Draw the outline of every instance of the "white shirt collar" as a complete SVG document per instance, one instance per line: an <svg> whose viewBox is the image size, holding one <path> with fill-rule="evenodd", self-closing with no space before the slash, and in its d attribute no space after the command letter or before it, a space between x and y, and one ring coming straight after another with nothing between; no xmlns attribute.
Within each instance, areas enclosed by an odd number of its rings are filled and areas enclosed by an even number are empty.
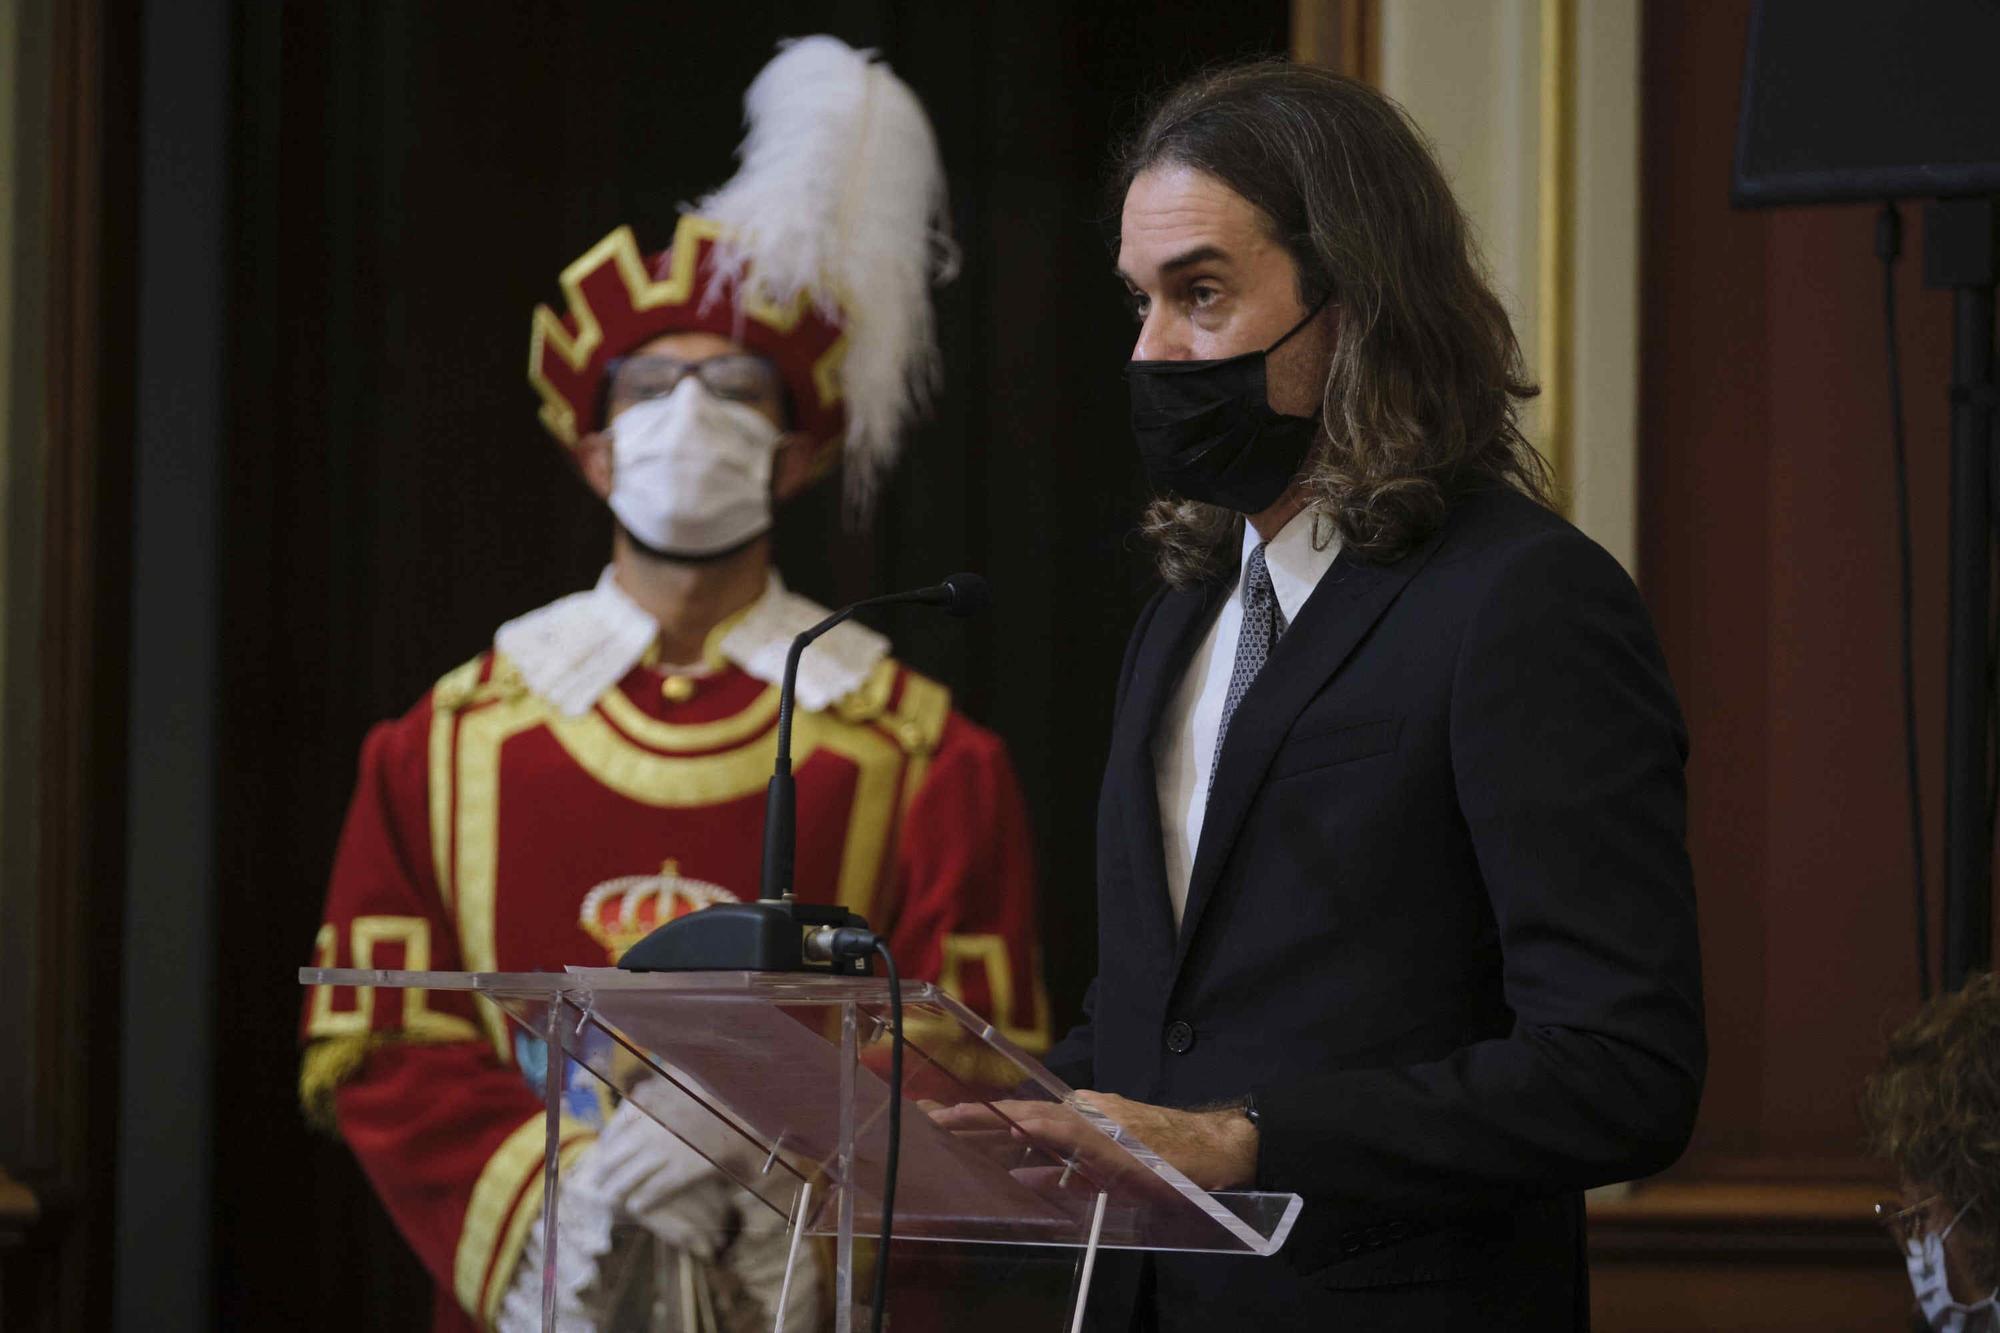
<svg viewBox="0 0 2000 1333"><path fill-rule="evenodd" d="M565 597L504 624L495 634L495 647L512 661L528 687L568 716L580 716L640 662L659 633L658 622L619 587L608 565L592 590ZM774 570L764 591L713 647L722 657L758 679L778 684L792 637L826 617L828 610L786 589ZM797 702L808 711L819 711L859 688L888 653L889 643L882 635L850 620L824 635L800 661Z"/></svg>
<svg viewBox="0 0 2000 1333"><path fill-rule="evenodd" d="M766 591L720 640L719 653L751 675L774 685L781 682L790 644L797 635L828 617L829 609L786 589L775 570L771 571ZM797 703L809 712L822 710L860 688L891 649L887 637L850 619L820 637L801 658L797 679Z"/></svg>
<svg viewBox="0 0 2000 1333"><path fill-rule="evenodd" d="M1289 520L1265 545L1265 557L1277 602L1288 624L1295 621L1317 584L1336 559L1342 546L1337 528L1316 508L1309 507ZM1239 575L1262 538L1246 520L1244 524Z"/></svg>

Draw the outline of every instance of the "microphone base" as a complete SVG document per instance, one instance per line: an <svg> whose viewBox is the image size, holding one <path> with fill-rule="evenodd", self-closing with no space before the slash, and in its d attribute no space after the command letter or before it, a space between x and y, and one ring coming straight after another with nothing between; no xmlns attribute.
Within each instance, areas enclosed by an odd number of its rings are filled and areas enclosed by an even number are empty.
<svg viewBox="0 0 2000 1333"><path fill-rule="evenodd" d="M803 939L806 929L826 925L866 928L866 921L842 909L780 900L759 899L747 902L717 904L663 924L626 951L616 963L620 969L638 972L738 971L870 975L873 967L867 957L828 964L807 963L803 955Z"/></svg>

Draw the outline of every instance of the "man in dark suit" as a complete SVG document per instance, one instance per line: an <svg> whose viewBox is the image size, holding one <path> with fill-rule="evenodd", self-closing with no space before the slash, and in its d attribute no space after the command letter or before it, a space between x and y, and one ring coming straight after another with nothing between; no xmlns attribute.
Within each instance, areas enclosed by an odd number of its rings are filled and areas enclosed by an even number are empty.
<svg viewBox="0 0 2000 1333"><path fill-rule="evenodd" d="M1272 62L1211 73L1169 94L1126 154L1118 267L1140 323L1130 368L1135 435L1161 496L1145 519L1168 585L1143 611L1126 655L1098 820L1099 966L1084 1021L1048 1057L1052 1069L1204 1187L1296 1191L1306 1202L1292 1239L1274 1260L1168 1255L1101 1268L1094 1317L1106 1328L1558 1329L1588 1324L1581 1190L1663 1170L1686 1145L1706 1066L1695 917L1684 830L1684 728L1646 610L1619 565L1548 507L1546 472L1515 423L1527 385L1512 330L1472 256L1462 216L1420 137L1386 98L1323 71Z"/></svg>

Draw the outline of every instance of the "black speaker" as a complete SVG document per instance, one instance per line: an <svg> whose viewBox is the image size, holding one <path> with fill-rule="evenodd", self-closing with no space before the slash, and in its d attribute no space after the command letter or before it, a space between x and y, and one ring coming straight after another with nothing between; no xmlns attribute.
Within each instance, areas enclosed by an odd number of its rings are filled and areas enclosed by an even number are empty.
<svg viewBox="0 0 2000 1333"><path fill-rule="evenodd" d="M1742 86L1731 194L1734 205L1748 207L2000 193L2000 0L1759 0L1753 11Z"/></svg>

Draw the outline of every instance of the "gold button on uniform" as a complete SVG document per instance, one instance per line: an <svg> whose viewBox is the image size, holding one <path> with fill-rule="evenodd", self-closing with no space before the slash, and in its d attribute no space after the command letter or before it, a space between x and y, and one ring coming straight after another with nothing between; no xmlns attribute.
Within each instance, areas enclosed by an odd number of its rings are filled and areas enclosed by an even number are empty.
<svg viewBox="0 0 2000 1333"><path fill-rule="evenodd" d="M678 675L667 675L662 682L662 694L668 702L677 704L687 702L695 696L697 689L696 682L690 677Z"/></svg>

